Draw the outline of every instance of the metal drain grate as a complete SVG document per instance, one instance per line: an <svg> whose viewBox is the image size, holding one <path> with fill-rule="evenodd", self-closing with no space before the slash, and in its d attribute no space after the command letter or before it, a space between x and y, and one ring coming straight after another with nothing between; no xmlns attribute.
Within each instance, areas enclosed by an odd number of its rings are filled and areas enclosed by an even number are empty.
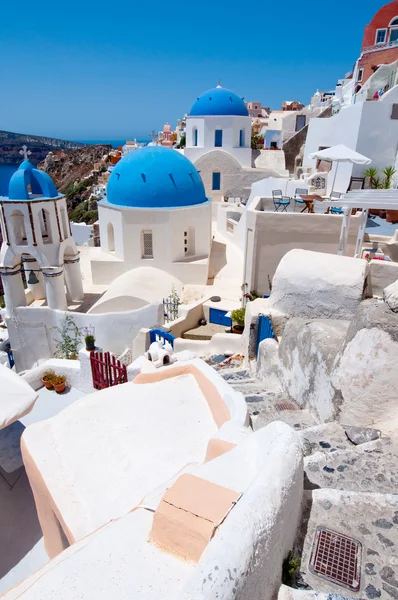
<svg viewBox="0 0 398 600"><path fill-rule="evenodd" d="M339 585L354 591L358 591L360 587L360 565L362 544L357 540L335 532L324 527L318 527L316 534L314 546L310 562L310 571L315 574Z"/></svg>
<svg viewBox="0 0 398 600"><path fill-rule="evenodd" d="M275 405L275 409L278 411L294 411L299 410L299 407L295 404L291 402L277 402Z"/></svg>

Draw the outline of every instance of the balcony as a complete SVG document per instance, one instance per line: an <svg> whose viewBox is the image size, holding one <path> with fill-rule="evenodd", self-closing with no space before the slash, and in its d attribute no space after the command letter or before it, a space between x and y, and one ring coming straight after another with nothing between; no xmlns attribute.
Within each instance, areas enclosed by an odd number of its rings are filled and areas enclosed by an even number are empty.
<svg viewBox="0 0 398 600"><path fill-rule="evenodd" d="M395 47L398 47L398 40L394 41L392 41L365 47L362 50L362 54L370 53L371 52L380 51Z"/></svg>

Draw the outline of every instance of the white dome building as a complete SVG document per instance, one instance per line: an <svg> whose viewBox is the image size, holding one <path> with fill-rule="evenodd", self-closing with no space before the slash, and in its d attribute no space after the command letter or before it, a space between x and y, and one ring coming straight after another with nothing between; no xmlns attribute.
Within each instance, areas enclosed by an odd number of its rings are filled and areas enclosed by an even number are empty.
<svg viewBox="0 0 398 600"><path fill-rule="evenodd" d="M193 164L179 152L169 148L157 146L142 148L122 159L115 167L109 180L106 198L98 203L102 257L91 262L93 283L110 284L116 277L136 267L149 266L163 270L179 279L184 283L207 284L211 243L211 202L206 196L202 179Z"/></svg>

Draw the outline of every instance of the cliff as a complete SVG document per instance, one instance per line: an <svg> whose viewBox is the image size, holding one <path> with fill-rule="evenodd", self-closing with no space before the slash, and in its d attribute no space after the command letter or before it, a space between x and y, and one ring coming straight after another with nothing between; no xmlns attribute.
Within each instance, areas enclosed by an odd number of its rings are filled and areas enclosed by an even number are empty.
<svg viewBox="0 0 398 600"><path fill-rule="evenodd" d="M79 148L83 148L87 145L81 143L62 140L54 138L38 136L26 134L22 134L0 130L0 163L7 164L13 164L21 162L22 158L19 153L23 145L26 145L31 153L30 160L36 164L44 159L50 151L55 152L64 150L67 151Z"/></svg>
<svg viewBox="0 0 398 600"><path fill-rule="evenodd" d="M102 173L107 170L108 156L111 149L111 145L94 145L58 154L49 153L43 162L38 167L48 173L56 184L58 190L67 196L68 210L70 218L75 222L94 223L98 218L98 214L94 190Z"/></svg>

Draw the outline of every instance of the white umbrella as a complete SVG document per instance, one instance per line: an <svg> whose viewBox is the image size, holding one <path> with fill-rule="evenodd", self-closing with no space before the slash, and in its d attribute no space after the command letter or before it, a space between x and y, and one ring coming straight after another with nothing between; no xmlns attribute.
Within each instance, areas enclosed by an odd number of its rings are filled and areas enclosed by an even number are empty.
<svg viewBox="0 0 398 600"><path fill-rule="evenodd" d="M373 161L365 156L360 154L344 145L340 144L308 155L310 159L326 160L332 162L337 162L338 164L342 162L363 165L368 165ZM337 165L333 182L331 193L333 192L334 186L336 180L338 165Z"/></svg>
<svg viewBox="0 0 398 600"><path fill-rule="evenodd" d="M1 391L0 398L0 430L6 427L26 414L31 410L38 396L37 392L23 379L13 371L0 364L0 387Z"/></svg>

